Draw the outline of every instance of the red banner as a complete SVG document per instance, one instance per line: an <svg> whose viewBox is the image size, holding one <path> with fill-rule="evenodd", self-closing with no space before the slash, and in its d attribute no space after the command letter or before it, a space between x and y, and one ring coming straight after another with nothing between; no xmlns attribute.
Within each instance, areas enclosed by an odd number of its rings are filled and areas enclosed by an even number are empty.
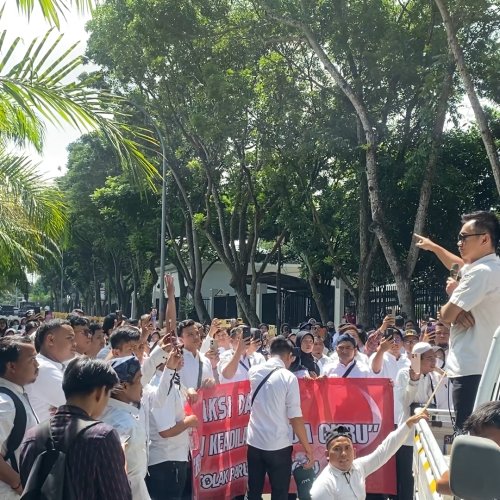
<svg viewBox="0 0 500 500"><path fill-rule="evenodd" d="M250 408L249 385L248 381L231 384L224 384L201 392L199 402L192 408L201 423L195 434L193 441L193 493L196 500L231 498L245 493L248 473L246 459L246 428L248 424ZM374 450L393 428L393 389L388 379L356 379L331 378L316 380L300 380L301 404L308 438L314 449L316 476L327 464L325 453L325 436L332 427L341 424L349 427L353 435L357 456L364 456ZM373 493L396 494L394 460L391 461L367 479L367 491ZM299 458L303 450L300 443L294 446L294 456ZM292 491L296 491L293 478L290 485Z"/></svg>

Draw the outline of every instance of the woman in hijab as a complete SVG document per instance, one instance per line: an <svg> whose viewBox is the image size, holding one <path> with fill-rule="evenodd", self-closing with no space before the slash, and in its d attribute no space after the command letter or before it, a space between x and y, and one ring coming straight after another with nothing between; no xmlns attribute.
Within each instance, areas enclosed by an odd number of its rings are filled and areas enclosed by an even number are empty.
<svg viewBox="0 0 500 500"><path fill-rule="evenodd" d="M299 378L315 378L320 375L320 370L312 354L312 352L314 345L314 335L309 331L299 331L295 340L298 355L290 367L290 370Z"/></svg>

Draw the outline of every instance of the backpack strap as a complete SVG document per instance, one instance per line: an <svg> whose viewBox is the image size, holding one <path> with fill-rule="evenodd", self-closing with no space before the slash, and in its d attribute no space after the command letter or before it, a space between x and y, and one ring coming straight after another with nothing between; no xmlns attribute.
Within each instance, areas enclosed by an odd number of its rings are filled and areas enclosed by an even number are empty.
<svg viewBox="0 0 500 500"><path fill-rule="evenodd" d="M262 387L268 380L273 373L278 370L282 368L280 367L276 367L267 374L259 384L256 389L251 399L251 406L253 406L254 401L258 393Z"/></svg>
<svg viewBox="0 0 500 500"><path fill-rule="evenodd" d="M15 407L15 415L12 429L7 440L6 445L7 450L4 456L4 460L8 461L13 469L17 472L19 472L18 464L15 455L15 451L18 449L22 442L26 432L27 418L27 414L24 405L19 396L9 389L5 387L0 387L0 393L5 394L11 398Z"/></svg>
<svg viewBox="0 0 500 500"><path fill-rule="evenodd" d="M356 365L356 360L354 360L353 363L346 371L343 375L342 378L347 378Z"/></svg>

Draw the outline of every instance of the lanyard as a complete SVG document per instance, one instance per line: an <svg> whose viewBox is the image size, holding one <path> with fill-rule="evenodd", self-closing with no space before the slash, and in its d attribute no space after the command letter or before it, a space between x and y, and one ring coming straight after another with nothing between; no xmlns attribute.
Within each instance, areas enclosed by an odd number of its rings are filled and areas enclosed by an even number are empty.
<svg viewBox="0 0 500 500"><path fill-rule="evenodd" d="M244 363L243 362L240 358L239 363L247 372L248 372L251 366L251 362L249 357L247 357L248 362L248 366Z"/></svg>

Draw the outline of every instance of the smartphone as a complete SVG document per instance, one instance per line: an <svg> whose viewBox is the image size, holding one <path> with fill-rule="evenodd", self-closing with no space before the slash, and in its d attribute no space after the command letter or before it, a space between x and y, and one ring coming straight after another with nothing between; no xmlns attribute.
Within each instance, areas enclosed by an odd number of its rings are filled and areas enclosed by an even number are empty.
<svg viewBox="0 0 500 500"><path fill-rule="evenodd" d="M392 340L394 337L394 329L392 328L387 328L383 335L383 338L386 339Z"/></svg>
<svg viewBox="0 0 500 500"><path fill-rule="evenodd" d="M277 334L277 330L275 325L271 325L269 326L269 330L268 332L270 337L275 337Z"/></svg>
<svg viewBox="0 0 500 500"><path fill-rule="evenodd" d="M243 325L242 328L243 332L242 337L244 339L249 339L251 336L251 329L249 326Z"/></svg>
<svg viewBox="0 0 500 500"><path fill-rule="evenodd" d="M253 340L260 341L261 343L262 339L262 332L257 328L251 328L251 335Z"/></svg>
<svg viewBox="0 0 500 500"><path fill-rule="evenodd" d="M419 354L415 354L411 353L410 361L411 367L414 372L419 374L421 370L421 355Z"/></svg>
<svg viewBox="0 0 500 500"><path fill-rule="evenodd" d="M226 319L221 319L219 325L217 325L221 328L227 329L231 328L231 324L230 320Z"/></svg>
<svg viewBox="0 0 500 500"><path fill-rule="evenodd" d="M51 320L52 318L52 313L51 311L47 311L45 312L45 316L44 320L47 321Z"/></svg>
<svg viewBox="0 0 500 500"><path fill-rule="evenodd" d="M218 341L214 339L211 339L210 342L210 350L216 352L218 352L218 347L219 349L218 342Z"/></svg>

